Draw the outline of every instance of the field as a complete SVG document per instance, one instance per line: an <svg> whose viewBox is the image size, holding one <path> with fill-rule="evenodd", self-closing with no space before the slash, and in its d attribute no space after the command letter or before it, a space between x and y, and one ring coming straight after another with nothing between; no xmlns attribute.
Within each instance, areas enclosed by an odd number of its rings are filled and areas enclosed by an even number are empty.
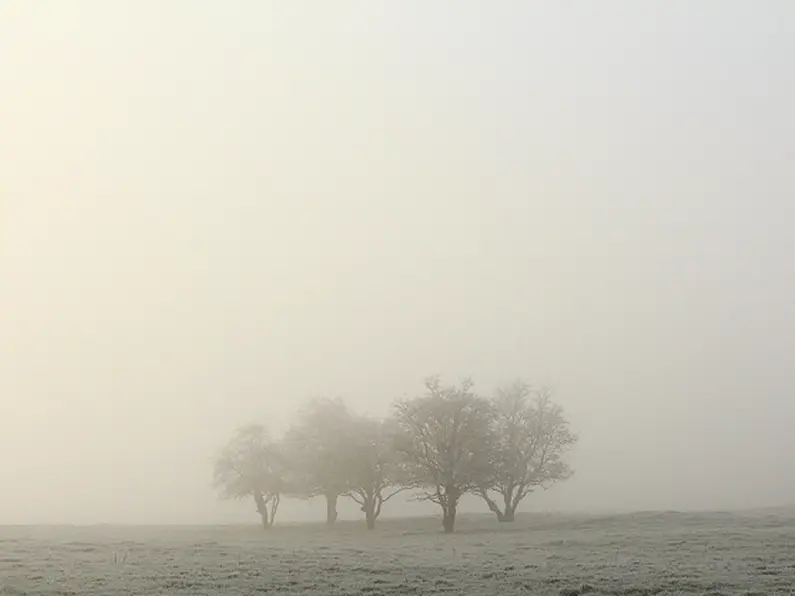
<svg viewBox="0 0 795 596"><path fill-rule="evenodd" d="M375 532L367 533L359 523L342 522L332 529L316 525L284 525L266 533L255 527L0 527L0 595L235 595L239 594L390 595L457 594L488 595L534 594L549 595L756 594L795 594L795 511L763 511L742 513L648 513L596 517L548 515L523 515L513 524L500 525L490 517L462 517L455 535L442 535L437 519L385 520Z"/></svg>

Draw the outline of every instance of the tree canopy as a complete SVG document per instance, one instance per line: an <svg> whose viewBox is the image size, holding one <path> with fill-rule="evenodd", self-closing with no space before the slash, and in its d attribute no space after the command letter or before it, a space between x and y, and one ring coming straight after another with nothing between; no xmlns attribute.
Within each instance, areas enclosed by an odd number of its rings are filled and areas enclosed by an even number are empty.
<svg viewBox="0 0 795 596"><path fill-rule="evenodd" d="M444 531L453 532L458 504L461 497L479 486L483 478L490 474L490 453L494 438L492 433L493 409L488 401L472 392L473 383L467 379L459 385L443 385L437 376L426 380L426 393L416 398L395 403L395 420L401 431L396 447L406 460L411 484L421 490L419 498L437 503L442 509Z"/></svg>
<svg viewBox="0 0 795 596"><path fill-rule="evenodd" d="M561 406L552 402L549 389L534 389L524 381L517 381L509 385L498 389L492 401L494 416L493 420L490 473L483 478L483 482L476 492L496 515L499 521L513 521L518 506L532 491L540 487L544 488L568 478L573 473L562 457L577 441L576 435L572 433ZM500 506L495 497L503 502Z"/></svg>
<svg viewBox="0 0 795 596"><path fill-rule="evenodd" d="M345 494L349 488L349 468L353 447L349 434L352 426L352 414L341 399L314 399L302 409L296 422L288 431L284 440L285 452L290 465L288 489L291 494L304 498L324 496L327 503L327 523L332 524L337 520L337 501L339 496Z"/></svg>
<svg viewBox="0 0 795 596"><path fill-rule="evenodd" d="M222 498L237 499L253 497L263 526L268 529L274 522L284 484L283 479L285 468L283 456L278 445L271 441L266 429L260 425L249 425L239 429L235 435L216 458L214 468L214 486L220 490Z"/></svg>
<svg viewBox="0 0 795 596"><path fill-rule="evenodd" d="M351 458L348 463L347 470L348 487L345 495L360 505L365 517L368 529L373 529L385 503L395 496L409 488L405 465L394 448L397 429L388 421L381 421L364 417L356 417L352 422L349 434Z"/></svg>

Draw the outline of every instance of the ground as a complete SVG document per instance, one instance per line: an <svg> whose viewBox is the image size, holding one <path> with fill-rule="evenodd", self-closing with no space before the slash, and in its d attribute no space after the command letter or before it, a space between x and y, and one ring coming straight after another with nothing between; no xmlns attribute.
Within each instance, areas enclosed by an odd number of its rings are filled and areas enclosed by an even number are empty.
<svg viewBox="0 0 795 596"><path fill-rule="evenodd" d="M462 517L456 535L441 534L439 519L385 520L375 532L367 532L361 523L343 522L333 529L318 525L282 525L267 532L251 527L0 527L0 594L36 595L236 595L240 594L385 595L464 594L506 596L514 594L562 595L755 594L768 596L795 594L795 511L770 511L738 513L648 513L614 516L524 515L513 524L499 524L491 517Z"/></svg>

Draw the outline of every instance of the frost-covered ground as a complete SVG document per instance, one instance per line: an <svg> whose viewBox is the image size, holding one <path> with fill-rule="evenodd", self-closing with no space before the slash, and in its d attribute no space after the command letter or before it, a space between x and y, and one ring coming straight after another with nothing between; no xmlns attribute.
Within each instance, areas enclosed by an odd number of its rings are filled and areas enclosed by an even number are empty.
<svg viewBox="0 0 795 596"><path fill-rule="evenodd" d="M343 521L337 527L285 525L267 533L249 527L91 527L80 528L0 527L0 594L48 595L163 595L306 594L329 595L469 594L478 595L542 594L617 594L638 596L656 594L795 594L795 512L773 511L738 514L721 513L703 514L651 513L607 517L523 516L514 525L500 525L489 517L462 518L456 535L442 535L437 519L385 520L375 532L368 533L358 524Z"/></svg>

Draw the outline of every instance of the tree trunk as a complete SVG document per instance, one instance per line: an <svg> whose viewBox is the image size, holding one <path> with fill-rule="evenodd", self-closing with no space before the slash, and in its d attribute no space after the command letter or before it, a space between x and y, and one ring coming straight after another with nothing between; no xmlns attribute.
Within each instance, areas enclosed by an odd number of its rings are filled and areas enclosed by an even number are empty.
<svg viewBox="0 0 795 596"><path fill-rule="evenodd" d="M269 526L273 526L275 522L275 518L279 507L281 498L279 492L271 496L270 507L270 515Z"/></svg>
<svg viewBox="0 0 795 596"><path fill-rule="evenodd" d="M366 514L366 524L367 530L374 530L376 521L374 513L371 508L365 512Z"/></svg>
<svg viewBox="0 0 795 596"><path fill-rule="evenodd" d="M363 500L362 510L365 514L366 526L368 530L373 530L375 527L375 522L377 517L376 508L376 498L371 494L365 494Z"/></svg>
<svg viewBox="0 0 795 596"><path fill-rule="evenodd" d="M457 507L457 502L450 502L447 506L443 508L443 528L445 533L454 533L455 522Z"/></svg>
<svg viewBox="0 0 795 596"><path fill-rule="evenodd" d="M255 494L254 497L256 504L258 512L261 518L262 527L266 530L270 528L270 521L268 509L266 500L262 494Z"/></svg>
<svg viewBox="0 0 795 596"><path fill-rule="evenodd" d="M337 505L338 495L335 493L326 493L327 509L327 517L326 521L327 525L332 525L336 522L338 514L337 511Z"/></svg>
<svg viewBox="0 0 795 596"><path fill-rule="evenodd" d="M477 493L484 501L487 505L490 511L494 513L497 518L498 522L502 522L507 521L505 518L505 514L498 504L490 497L486 489L482 489ZM508 509L508 505L506 504L505 511Z"/></svg>
<svg viewBox="0 0 795 596"><path fill-rule="evenodd" d="M508 523L515 521L515 511L510 508L506 508L506 510L498 516L498 521Z"/></svg>

